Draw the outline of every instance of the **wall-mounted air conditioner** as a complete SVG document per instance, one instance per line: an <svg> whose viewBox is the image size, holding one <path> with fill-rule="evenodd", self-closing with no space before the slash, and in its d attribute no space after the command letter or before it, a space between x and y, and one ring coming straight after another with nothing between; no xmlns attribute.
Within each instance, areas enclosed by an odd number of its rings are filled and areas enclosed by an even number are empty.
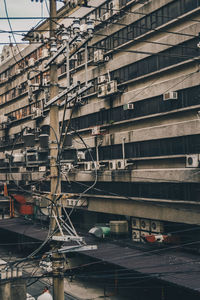
<svg viewBox="0 0 200 300"><path fill-rule="evenodd" d="M110 161L109 162L109 170L116 170L117 168L117 161L116 160L112 160Z"/></svg>
<svg viewBox="0 0 200 300"><path fill-rule="evenodd" d="M41 109L39 108L33 107L32 111L33 113L32 119L33 118L38 118L43 116L43 113Z"/></svg>
<svg viewBox="0 0 200 300"><path fill-rule="evenodd" d="M22 69L18 68L16 71L17 76L18 75L22 73Z"/></svg>
<svg viewBox="0 0 200 300"><path fill-rule="evenodd" d="M118 89L117 88L117 81L113 80L113 81L108 82L106 88L106 94L109 95L116 93L117 93Z"/></svg>
<svg viewBox="0 0 200 300"><path fill-rule="evenodd" d="M106 84L103 84L98 87L98 92L97 97L105 97L107 92L107 88Z"/></svg>
<svg viewBox="0 0 200 300"><path fill-rule="evenodd" d="M159 221L151 220L151 229L150 229L152 233L163 233L164 231L164 229L163 222Z"/></svg>
<svg viewBox="0 0 200 300"><path fill-rule="evenodd" d="M199 154L192 154L190 155L186 155L186 167L189 168L195 168L199 167Z"/></svg>
<svg viewBox="0 0 200 300"><path fill-rule="evenodd" d="M35 64L35 59L34 58L30 58L28 62L29 67L33 67Z"/></svg>
<svg viewBox="0 0 200 300"><path fill-rule="evenodd" d="M46 166L39 166L39 172L46 172Z"/></svg>
<svg viewBox="0 0 200 300"><path fill-rule="evenodd" d="M88 203L87 200L83 199L78 199L80 200L76 199L67 199L67 206L78 207L83 207L87 206Z"/></svg>
<svg viewBox="0 0 200 300"><path fill-rule="evenodd" d="M86 171L90 171L91 169L91 162L85 162L84 165L84 170Z"/></svg>
<svg viewBox="0 0 200 300"><path fill-rule="evenodd" d="M94 126L92 129L91 133L93 136L98 135L102 134L101 133L101 131L100 126Z"/></svg>
<svg viewBox="0 0 200 300"><path fill-rule="evenodd" d="M97 49L99 50L94 51L94 61L95 63L99 62L103 62L104 60L103 50L101 49Z"/></svg>
<svg viewBox="0 0 200 300"><path fill-rule="evenodd" d="M140 222L140 226L141 230L148 231L150 231L150 220L148 219L141 219Z"/></svg>
<svg viewBox="0 0 200 300"><path fill-rule="evenodd" d="M103 22L107 20L111 17L110 11L109 11L105 13L104 13L101 18L101 19Z"/></svg>
<svg viewBox="0 0 200 300"><path fill-rule="evenodd" d="M80 32L87 32L87 24L85 23L83 24L81 24L80 27Z"/></svg>
<svg viewBox="0 0 200 300"><path fill-rule="evenodd" d="M136 242L140 242L140 231L138 230L132 230L132 240Z"/></svg>
<svg viewBox="0 0 200 300"><path fill-rule="evenodd" d="M128 103L126 104L123 105L123 110L134 110L134 103Z"/></svg>
<svg viewBox="0 0 200 300"><path fill-rule="evenodd" d="M94 170L92 171L97 170L99 169L99 163L95 161L92 161L91 164L91 170Z"/></svg>
<svg viewBox="0 0 200 300"><path fill-rule="evenodd" d="M178 99L178 93L176 92L167 92L163 94L163 100L165 101L170 100L174 100Z"/></svg>
<svg viewBox="0 0 200 300"><path fill-rule="evenodd" d="M102 75L98 77L97 80L98 84L101 84L106 82L106 76L104 75Z"/></svg>
<svg viewBox="0 0 200 300"><path fill-rule="evenodd" d="M48 58L49 54L49 52L47 48L44 48L42 51L42 57L43 59Z"/></svg>
<svg viewBox="0 0 200 300"><path fill-rule="evenodd" d="M131 224L132 224L132 228L135 229L140 229L140 219L138 218L132 217Z"/></svg>
<svg viewBox="0 0 200 300"><path fill-rule="evenodd" d="M117 169L121 170L119 169L125 169L127 165L127 164L126 160L120 159L122 160L117 160Z"/></svg>

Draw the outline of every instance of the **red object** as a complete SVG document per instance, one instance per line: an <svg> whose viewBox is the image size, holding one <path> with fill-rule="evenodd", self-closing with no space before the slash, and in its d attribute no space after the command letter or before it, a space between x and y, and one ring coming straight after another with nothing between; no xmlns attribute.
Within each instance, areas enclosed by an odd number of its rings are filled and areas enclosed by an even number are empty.
<svg viewBox="0 0 200 300"><path fill-rule="evenodd" d="M12 194L12 195L16 201L20 203L21 204L26 204L26 199L23 195L17 194Z"/></svg>
<svg viewBox="0 0 200 300"><path fill-rule="evenodd" d="M24 204L20 206L19 209L19 213L23 215L33 215L34 211L33 206L30 204Z"/></svg>

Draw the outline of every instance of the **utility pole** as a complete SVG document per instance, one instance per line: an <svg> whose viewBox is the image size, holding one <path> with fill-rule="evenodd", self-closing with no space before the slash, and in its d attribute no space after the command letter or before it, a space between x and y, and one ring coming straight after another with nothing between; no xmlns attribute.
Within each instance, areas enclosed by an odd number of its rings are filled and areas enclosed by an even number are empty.
<svg viewBox="0 0 200 300"><path fill-rule="evenodd" d="M61 207L56 201L57 197L61 192L61 179L59 176L57 164L58 147L57 140L59 140L59 110L57 104L50 105L50 170L51 194L52 200L54 205L52 209L52 217L50 221L50 225L51 233L53 233L56 227L56 218L60 218L58 217L61 216ZM63 258L62 254L52 253L53 285L53 300L64 300L64 283L63 262ZM50 19L49 24L50 30L51 56L56 52L56 18L57 14L56 7L56 0L50 0ZM55 59L50 65L50 99L54 98L58 93L58 83L57 64Z"/></svg>

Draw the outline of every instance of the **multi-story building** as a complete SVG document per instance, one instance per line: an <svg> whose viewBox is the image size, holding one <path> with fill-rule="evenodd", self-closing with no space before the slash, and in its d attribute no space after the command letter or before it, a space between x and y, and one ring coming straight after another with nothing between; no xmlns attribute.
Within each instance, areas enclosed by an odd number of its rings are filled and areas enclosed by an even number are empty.
<svg viewBox="0 0 200 300"><path fill-rule="evenodd" d="M199 224L199 202L200 118L199 111L200 105L199 90L200 6L199 0L133 0L113 0L111 1L91 1L89 8L77 6L74 1L74 7L65 6L58 12L58 33L56 43L59 50L64 44L62 37L62 28L67 28L72 40L72 28L80 17L81 40L74 39L69 42L69 52L65 48L57 58L59 89L64 96L59 96L59 121L62 128L62 136L68 130L62 153L58 160L62 182L62 194L72 194L62 200L68 208L75 206L84 224L89 227L98 222L134 217L136 239L139 239L137 229L149 232L163 231L163 225L171 223ZM0 85L0 110L1 120L0 143L0 181L8 183L8 190L34 190L42 192L49 192L49 147L45 141L49 132L49 70L48 21L29 32L25 38L33 41L18 54L1 64ZM87 35L88 20L94 20L94 32L92 36ZM40 36L33 35L38 32L43 33L43 42ZM81 88L88 87L85 92L80 92ZM70 64L66 63L69 54ZM71 88L71 92L62 92ZM77 200L82 192L81 200Z"/></svg>

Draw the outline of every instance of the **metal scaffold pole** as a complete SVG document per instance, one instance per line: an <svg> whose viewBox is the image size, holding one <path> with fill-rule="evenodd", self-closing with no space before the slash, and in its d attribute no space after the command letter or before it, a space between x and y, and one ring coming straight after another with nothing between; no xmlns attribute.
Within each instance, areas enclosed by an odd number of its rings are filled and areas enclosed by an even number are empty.
<svg viewBox="0 0 200 300"><path fill-rule="evenodd" d="M50 229L52 234L55 230L56 226L56 220L61 214L61 206L59 206L57 202L57 198L61 192L61 180L59 174L57 163L58 150L59 130L59 112L57 103L50 106L50 159L51 191L51 195L53 203L52 214L50 224ZM63 258L62 254L58 254L54 253L52 256L53 274L53 300L64 300L64 285L63 262ZM57 25L56 20L57 13L56 10L56 0L50 0L50 36L51 48L56 47L56 29ZM51 99L58 95L58 79L56 59L50 65L50 99ZM54 244L54 251L56 246Z"/></svg>

